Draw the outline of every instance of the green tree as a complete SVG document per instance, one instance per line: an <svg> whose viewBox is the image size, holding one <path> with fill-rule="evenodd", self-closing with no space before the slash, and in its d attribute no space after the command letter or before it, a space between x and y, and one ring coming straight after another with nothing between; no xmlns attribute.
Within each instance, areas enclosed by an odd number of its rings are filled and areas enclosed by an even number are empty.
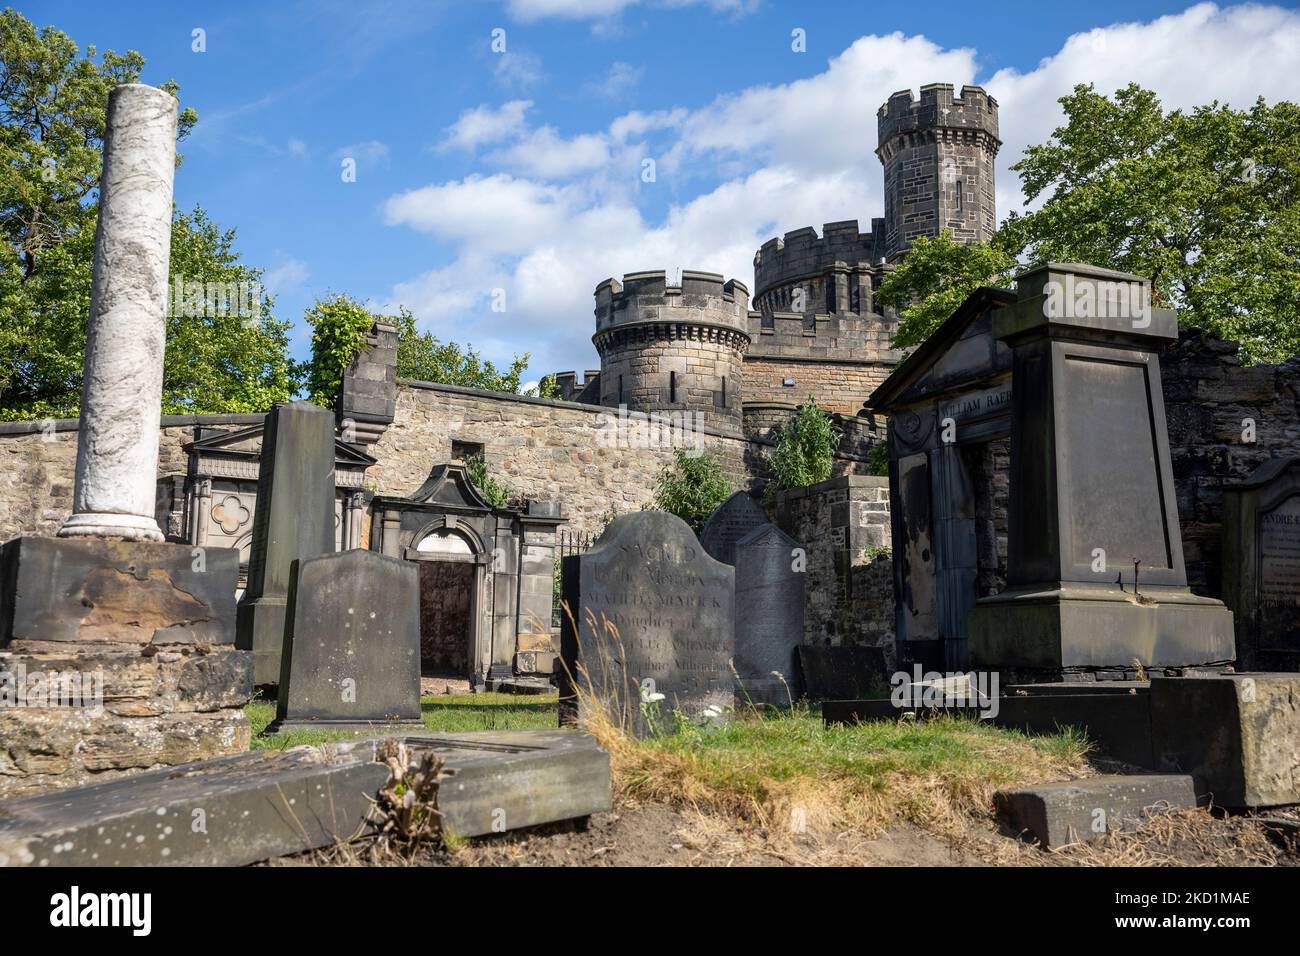
<svg viewBox="0 0 1300 956"><path fill-rule="evenodd" d="M1008 216L998 235L1002 245L1031 261L1080 261L1150 277L1156 303L1177 309L1182 323L1205 327L1240 342L1249 361L1279 361L1300 352L1300 105L1284 101L1269 105L1261 98L1248 110L1235 110L1216 102L1191 110L1165 112L1156 94L1133 83L1109 97L1081 84L1060 100L1067 119L1044 145L1031 146L1013 169L1021 175L1026 205L1042 200L1036 211Z"/></svg>
<svg viewBox="0 0 1300 956"><path fill-rule="evenodd" d="M819 407L815 397L810 395L807 402L799 406L795 414L783 427L778 437L776 447L769 461L774 477L767 490L770 495L780 490L803 487L826 480L831 476L834 455L840 436L829 414Z"/></svg>
<svg viewBox="0 0 1300 956"><path fill-rule="evenodd" d="M402 308L396 318L400 333L397 363L398 376L410 379L508 393L519 393L522 377L531 356L527 353L516 357L508 369L500 369L490 361L483 359L471 345L463 347L454 342L442 342L430 332L418 332L413 314Z"/></svg>
<svg viewBox="0 0 1300 956"><path fill-rule="evenodd" d="M107 96L115 85L139 81L145 59L134 51L123 54L87 47L84 57L69 36L52 27L38 28L11 8L0 15L0 277L0 419L72 416L78 411L91 283ZM259 410L290 396L296 388L297 367L287 358L287 324L274 320L271 299L259 295L256 317L221 314L192 318L169 315L163 402L165 412L219 412ZM242 263L233 247L234 231L221 232L197 207L192 213L175 215L172 232L172 274L190 281L258 284L262 273ZM179 114L178 140L188 135L198 117L189 107ZM176 96L179 87L170 81L161 86Z"/></svg>
<svg viewBox="0 0 1300 956"><path fill-rule="evenodd" d="M304 320L312 327L311 356L307 371L305 385L308 400L324 408L333 408L339 396L345 368L363 348L366 336L376 318L362 303L343 293L335 293L319 299L304 313Z"/></svg>
<svg viewBox="0 0 1300 956"><path fill-rule="evenodd" d="M980 285L1008 285L1015 269L1015 259L997 244L980 242L967 244L956 242L950 230L945 229L936 237L916 238L902 263L885 277L877 293L878 302L899 309L901 321L892 343L896 349L910 349L920 344Z"/></svg>
<svg viewBox="0 0 1300 956"><path fill-rule="evenodd" d="M679 516L698 533L709 516L735 490L725 476L720 461L709 452L693 456L682 449L675 449L673 462L665 466L657 478L653 500L654 508Z"/></svg>

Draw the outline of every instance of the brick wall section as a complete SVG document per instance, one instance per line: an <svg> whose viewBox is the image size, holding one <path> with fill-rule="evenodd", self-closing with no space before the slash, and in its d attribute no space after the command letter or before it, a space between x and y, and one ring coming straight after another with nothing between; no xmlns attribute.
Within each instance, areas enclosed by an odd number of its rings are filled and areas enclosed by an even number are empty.
<svg viewBox="0 0 1300 956"><path fill-rule="evenodd" d="M1196 593L1220 598L1222 566L1222 491L1225 484L1245 478L1267 459L1300 454L1300 355L1281 365L1241 366L1237 344L1198 330L1183 330L1179 343L1161 356L1161 368L1172 461L1189 584ZM1255 421L1255 443L1243 442L1244 420Z"/></svg>
<svg viewBox="0 0 1300 956"><path fill-rule="evenodd" d="M810 487L778 493L772 504L773 521L807 549L808 560L804 643L812 644L880 646L884 649L888 666L893 667L894 643L894 619L888 478L854 475L835 478Z"/></svg>

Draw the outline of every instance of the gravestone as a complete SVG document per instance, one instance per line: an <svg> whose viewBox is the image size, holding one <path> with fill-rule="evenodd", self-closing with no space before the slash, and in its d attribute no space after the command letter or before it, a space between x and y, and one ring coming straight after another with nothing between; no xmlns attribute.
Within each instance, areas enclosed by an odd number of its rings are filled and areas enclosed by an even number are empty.
<svg viewBox="0 0 1300 956"><path fill-rule="evenodd" d="M690 527L676 516L655 510L616 517L593 547L584 554L563 559L563 597L568 610L562 624L561 722L572 722L586 704L604 706L626 729L643 734L648 728L641 706L643 693L665 695L655 707L667 723L673 710L695 717L709 707L725 708L733 703L733 679L730 671L734 634L734 569L707 556Z"/></svg>
<svg viewBox="0 0 1300 956"><path fill-rule="evenodd" d="M273 733L291 729L319 729L372 732L389 727L421 728L420 693L419 573L415 564L360 548L296 561L287 626L291 636L284 646L276 720L266 732Z"/></svg>
<svg viewBox="0 0 1300 956"><path fill-rule="evenodd" d="M281 652L285 642L288 593L293 561L334 552L335 443L334 413L305 402L275 405L267 416L261 456L247 586L237 608L237 646L254 652L254 681L256 685L274 685L280 678Z"/></svg>
<svg viewBox="0 0 1300 956"><path fill-rule="evenodd" d="M1223 600L1234 611L1241 667L1249 670L1300 671L1300 457L1273 459L1264 463L1244 482L1224 490L1223 559Z"/></svg>
<svg viewBox="0 0 1300 956"><path fill-rule="evenodd" d="M735 543L735 666L740 684L735 695L738 706L747 703L787 706L800 698L802 689L796 677L795 649L803 640L806 572L799 544L774 525L764 522Z"/></svg>
<svg viewBox="0 0 1300 956"><path fill-rule="evenodd" d="M699 535L700 542L707 554L715 560L735 566L735 547L737 542L756 528L767 523L767 517L746 491L736 491L716 508L707 520Z"/></svg>

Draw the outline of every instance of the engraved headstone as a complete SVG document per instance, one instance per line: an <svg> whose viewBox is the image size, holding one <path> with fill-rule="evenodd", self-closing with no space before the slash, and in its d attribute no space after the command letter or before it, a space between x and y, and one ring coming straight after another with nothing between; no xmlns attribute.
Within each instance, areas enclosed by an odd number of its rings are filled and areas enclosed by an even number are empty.
<svg viewBox="0 0 1300 956"><path fill-rule="evenodd" d="M420 705L419 573L415 564L360 548L298 561L290 593L289 641L285 644L277 705L277 719L267 732L300 729L374 731L392 727L422 728Z"/></svg>
<svg viewBox="0 0 1300 956"><path fill-rule="evenodd" d="M774 525L765 522L735 543L735 667L740 682L736 694L737 704L789 705L801 696L794 664L795 649L803 641L806 570L800 545Z"/></svg>
<svg viewBox="0 0 1300 956"><path fill-rule="evenodd" d="M275 405L267 416L263 439L247 588L239 603L237 618L237 643L240 648L254 651L254 682L258 685L276 684L280 676L281 652L287 633L285 622L292 562L335 551L335 450L333 413L306 402Z"/></svg>
<svg viewBox="0 0 1300 956"><path fill-rule="evenodd" d="M1300 669L1300 457L1272 459L1261 466L1248 479L1235 487L1225 488L1223 538L1223 596L1235 614L1239 660L1244 669L1293 671Z"/></svg>
<svg viewBox="0 0 1300 956"><path fill-rule="evenodd" d="M616 517L593 547L584 554L563 559L563 596L567 608L562 627L561 721L571 721L585 704L604 706L625 728L640 733L649 730L646 717L658 713L670 725L673 710L694 717L711 707L724 708L733 704L733 680L730 670L734 630L734 569L709 557L685 521L664 512L646 511Z"/></svg>
<svg viewBox="0 0 1300 956"><path fill-rule="evenodd" d="M699 539L707 554L716 560L735 566L735 547L737 542L756 528L767 523L767 517L747 492L739 491L734 493L713 511L700 532Z"/></svg>

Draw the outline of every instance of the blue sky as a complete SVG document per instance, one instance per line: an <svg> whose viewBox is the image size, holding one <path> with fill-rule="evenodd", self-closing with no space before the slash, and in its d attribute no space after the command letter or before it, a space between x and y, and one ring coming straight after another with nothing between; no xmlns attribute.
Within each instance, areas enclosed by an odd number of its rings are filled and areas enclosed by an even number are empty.
<svg viewBox="0 0 1300 956"><path fill-rule="evenodd" d="M1080 81L1109 92L1133 79L1159 91L1167 106L1190 106L1216 99L1245 107L1257 97L1300 99L1300 17L1293 4L1224 6L1145 2L950 4L804 3L752 0L509 0L505 2L95 3L49 0L15 6L40 26L53 23L82 46L140 51L147 59L144 82L179 81L182 103L200 114L175 183L180 207L202 206L224 227L236 227L244 260L266 269L279 316L295 319L294 354L308 351L302 311L326 292L347 292L386 310L402 303L439 337L471 342L497 362L531 351L530 378L555 370L594 366L592 292L602 278L643 269L705 269L752 283L752 253L767 238L811 224L882 215L874 112L891 92L932 82L981 83L999 100L1003 147L998 159L998 217L1020 206L1019 185L1008 168L1029 144L1044 141L1061 116L1055 100ZM356 182L343 182L343 160L356 160ZM794 29L805 31L806 51L791 49ZM195 28L205 30L206 52L193 51ZM505 52L492 50L494 31L504 31ZM505 311L491 309L497 289L504 290ZM653 183L642 180L647 158L655 162Z"/></svg>

